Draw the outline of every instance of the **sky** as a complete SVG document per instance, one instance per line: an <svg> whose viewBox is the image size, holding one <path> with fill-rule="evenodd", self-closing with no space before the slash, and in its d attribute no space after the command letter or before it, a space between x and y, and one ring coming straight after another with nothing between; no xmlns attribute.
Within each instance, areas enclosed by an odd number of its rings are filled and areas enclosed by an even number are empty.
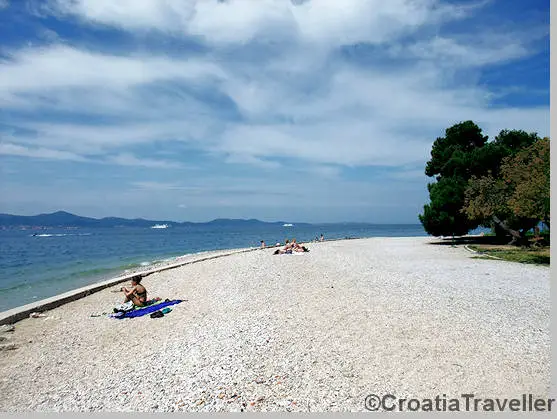
<svg viewBox="0 0 557 419"><path fill-rule="evenodd" d="M473 119L491 139L503 129L520 129L549 137L549 0L155 0L0 0L0 212L27 215L63 210L90 217L118 216L181 221L208 221L215 218L257 218L265 221L415 223L428 198L425 168L434 140L455 123Z"/></svg>

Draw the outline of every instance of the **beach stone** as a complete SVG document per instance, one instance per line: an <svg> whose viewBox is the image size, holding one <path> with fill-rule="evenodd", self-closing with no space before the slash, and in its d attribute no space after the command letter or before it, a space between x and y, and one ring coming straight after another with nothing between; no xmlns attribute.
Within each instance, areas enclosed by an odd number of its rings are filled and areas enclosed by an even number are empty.
<svg viewBox="0 0 557 419"><path fill-rule="evenodd" d="M0 333L3 332L13 332L15 330L15 326L13 325L0 325Z"/></svg>
<svg viewBox="0 0 557 419"><path fill-rule="evenodd" d="M272 256L272 248L195 263L143 278L150 297L189 299L173 307L173 313L160 323L145 317L125 320L90 318L89 314L109 311L114 297L107 289L49 311L49 323L26 318L17 324L18 342L28 342L17 351L0 355L0 411L164 411L364 411L364 398L371 393L384 394L397 390L400 396L428 397L433 392L444 392L450 397L472 389L478 394L512 397L522 393L549 394L550 375L549 292L549 268L473 258L464 250L430 244L438 239L424 238L382 238L318 243L302 258Z"/></svg>
<svg viewBox="0 0 557 419"><path fill-rule="evenodd" d="M9 351L13 350L18 349L18 347L17 345L13 343L8 343L10 344L4 344L0 345L0 351Z"/></svg>

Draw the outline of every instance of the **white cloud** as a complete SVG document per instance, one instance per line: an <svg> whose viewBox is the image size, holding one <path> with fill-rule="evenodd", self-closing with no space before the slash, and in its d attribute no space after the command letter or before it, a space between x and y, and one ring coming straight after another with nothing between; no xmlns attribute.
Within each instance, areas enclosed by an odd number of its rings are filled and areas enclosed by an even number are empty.
<svg viewBox="0 0 557 419"><path fill-rule="evenodd" d="M232 153L238 156L254 156L258 158L268 158L277 157L298 159L303 162L356 166L361 165L397 165L413 161L425 154L424 141L413 143L412 139L386 132L372 123L368 123L355 119L338 119L329 123L325 122L303 126L274 125L266 126L240 126L227 131L218 147L223 153Z"/></svg>
<svg viewBox="0 0 557 419"><path fill-rule="evenodd" d="M220 75L221 71L216 65L196 60L173 60L165 57L147 56L118 56L85 51L62 45L55 45L50 47L19 50L2 63L0 74L0 92L10 93L42 91L47 93L50 89L91 88L101 88L124 89L136 85L152 83L162 80L200 79ZM40 78L36 75L40 70Z"/></svg>
<svg viewBox="0 0 557 419"><path fill-rule="evenodd" d="M120 0L116 2L111 0L51 0L41 9L46 13L75 16L88 22L119 27L130 31L145 30L155 30L176 35L194 35L212 43L245 43L255 40L273 41L288 39L322 45L341 45L361 42L382 43L423 26L464 17L487 2L478 2L465 5L447 4L437 0L314 0L298 3L287 0L229 0L225 1L209 0Z"/></svg>
<svg viewBox="0 0 557 419"><path fill-rule="evenodd" d="M382 72L372 67L365 71L349 66L339 67L324 79L324 87L310 95L298 91L296 86L273 71L275 62L269 64L270 70L259 76L253 73L243 74L230 67L217 83L206 86L229 95L250 123L229 126L221 141L207 141L207 127L217 119L212 108L186 94L171 91L166 87L152 87L144 92L129 86L135 77L124 72L110 76L113 81L105 80L102 87L97 86L97 79L85 77L79 65L60 67L51 75L46 70L35 86L27 65L17 61L0 68L0 83L4 79L4 89L15 94L24 91L25 97L18 102L4 101L5 106L23 109L29 106L69 112L74 111L111 116L119 115L144 120L150 118L151 122L122 122L112 126L83 125L51 123L46 124L26 123L24 127L37 131L37 135L19 140L32 142L39 141L54 145L75 148L80 151L97 152L103 149L151 142L162 138L201 142L203 147L213 147L231 155L229 161L250 161L261 164L254 156L277 155L316 159L326 163L335 162L350 164L366 163L366 149L372 149L376 158L386 162L384 153L378 152L377 142L384 145L388 137L394 146L408 137L399 132L402 126L421 126L424 133L423 141L430 141L430 133L439 130L447 121L479 117L485 121L491 114L498 115L506 110L489 110L489 92L474 86L452 87L446 83L443 71L433 66L409 67L388 72ZM162 66L156 76L164 81L172 80L175 74L183 70L183 76L188 77L189 67L176 68L166 74ZM55 48L55 52L46 52L55 61L66 52L69 56L59 61L70 62L76 53L75 49ZM545 109L524 111L541 124L548 114ZM289 124L287 129L273 121L274 117L300 120L299 124ZM125 58L131 68L142 68L144 59ZM322 155L342 142L346 146L340 153L332 152L324 160ZM94 61L113 63L115 57L94 54ZM259 120L271 118L271 123L262 126ZM88 60L76 61L87 67ZM245 153L251 150L251 154L240 156L238 152ZM311 68L311 56L305 59ZM12 85L16 73L21 76ZM347 152L354 157L343 158ZM417 150L409 148L409 155ZM75 78L81 81L73 85ZM66 80L69 86L62 86Z"/></svg>
<svg viewBox="0 0 557 419"><path fill-rule="evenodd" d="M180 168L183 166L179 163L174 161L169 161L153 159L145 158L138 158L132 154L126 153L122 153L115 156L111 156L106 159L106 161L115 164L123 166L136 166L150 168L154 168L171 169Z"/></svg>
<svg viewBox="0 0 557 419"><path fill-rule="evenodd" d="M281 166L278 162L266 160L259 158L253 153L246 153L241 150L238 154L235 149L219 146L221 147L214 149L218 151L220 149L226 156L224 162L232 164L250 165L264 169L271 169L271 170L280 168Z"/></svg>
<svg viewBox="0 0 557 419"><path fill-rule="evenodd" d="M329 179L333 179L337 178L341 175L341 171L340 167L336 166L326 165L311 165L307 164L309 165L302 166L297 170L303 174L305 173L317 175L322 178Z"/></svg>
<svg viewBox="0 0 557 419"><path fill-rule="evenodd" d="M366 165L398 165L425 159L433 139L452 123L471 118L488 127L509 127L509 120L519 128L525 125L546 134L548 109L490 109L490 92L473 84L455 86L451 73L433 65L421 63L385 71L371 65L365 69L340 63L325 74L304 73L303 68L314 69L313 54L298 58L299 77L309 82L314 78L321 78L318 88L307 93L280 70L280 57L260 67L258 72L234 62L221 68L203 61L196 62L132 56L124 57L79 51L74 48L56 46L37 51L29 49L15 54L13 60L0 65L0 90L6 94L0 100L4 107L26 111L48 110L66 114L80 113L124 120L107 124L79 124L53 121L40 123L27 121L19 125L27 132L13 137L19 143L67 150L79 154L114 152L126 153L126 147L171 140L191 143L195 148L221 154L225 162L248 164L274 170L280 166L273 158L293 158L313 164ZM217 108L181 90L177 78L231 98L244 118L243 122L222 122ZM144 164L159 168L164 165L144 160ZM41 68L41 78L35 75Z"/></svg>
<svg viewBox="0 0 557 419"><path fill-rule="evenodd" d="M33 132L16 135L12 133L11 137L23 143L48 145L86 154L99 154L150 143L161 140L166 141L175 139L197 141L200 134L206 130L202 128L197 129L195 121L190 121L187 117L182 121L169 120L165 118L157 119L151 123L140 122L132 123L114 123L110 125L63 123L59 122L41 123L29 122L21 124L25 129Z"/></svg>
<svg viewBox="0 0 557 419"><path fill-rule="evenodd" d="M117 1L103 0L55 0L45 1L41 0L31 2L36 7L35 12L43 14L57 14L62 16L69 15L74 15L95 23L119 26L128 29L153 29L168 30L180 26L181 19L191 13L191 4L182 0L121 0Z"/></svg>
<svg viewBox="0 0 557 419"><path fill-rule="evenodd" d="M292 199L301 207L334 200L363 208L374 204L371 197L395 191L422 199L423 191L411 192L422 175L415 167L423 167L434 139L453 123L472 118L492 137L502 128L517 128L549 134L549 108L492 106L493 91L478 82L483 67L522 59L535 52L530 45L536 38L515 30L504 31L476 27L458 35L438 31L441 25L480 11L483 3L460 5L431 0L312 0L294 6L288 1L263 0L259 1L127 0L55 0L33 3L45 13L94 25L106 25L131 32L143 52L114 53L110 45L82 46L74 39L73 46L57 44L54 36L47 47L10 50L0 64L0 107L16 115L1 129L8 134L9 144L0 145L1 154L96 162L149 168L152 179L134 184L136 197L155 194L176 208L182 203L190 208L254 200L270 209ZM219 171L211 182L182 184L164 181L153 176L167 168L188 168L197 163L190 150L213 159ZM342 180L343 169L365 166L401 168L373 187ZM167 42L193 41L205 44L193 54L186 48L166 51ZM233 172L247 165L261 176L240 178ZM138 154L147 149L167 154L169 161ZM339 45L356 44L351 58L339 53ZM150 31L157 31L157 42L141 45L142 39L150 39ZM385 205L400 205L407 201L388 198ZM178 191L188 195L189 201L171 196ZM208 168L201 168L201 179L212 174ZM242 188L221 187L230 183L242 184Z"/></svg>
<svg viewBox="0 0 557 419"><path fill-rule="evenodd" d="M71 152L50 149L39 147L28 147L10 143L0 143L0 155L4 155L25 157L58 160L66 160L84 162L89 161L84 157Z"/></svg>
<svg viewBox="0 0 557 419"><path fill-rule="evenodd" d="M435 37L432 39L416 43L407 48L401 47L392 49L392 53L396 55L413 56L425 60L433 61L438 63L442 66L455 66L464 68L469 67L482 67L486 65L497 63L501 63L528 56L532 53L527 47L511 37L500 39L487 40L483 39L481 44L477 44L464 43L458 40L444 37Z"/></svg>
<svg viewBox="0 0 557 419"><path fill-rule="evenodd" d="M59 160L72 161L86 163L109 164L121 166L128 166L167 169L172 169L183 168L178 162L144 158L139 158L129 153L124 153L113 156L85 156L69 151L40 147L31 147L10 143L2 142L0 145L0 155L7 156L14 156L52 160Z"/></svg>
<svg viewBox="0 0 557 419"><path fill-rule="evenodd" d="M162 182L150 181L136 181L131 184L135 187L144 190L152 190L163 191L180 189L182 187L177 183Z"/></svg>
<svg viewBox="0 0 557 419"><path fill-rule="evenodd" d="M10 4L9 0L0 0L0 10L7 8L11 5Z"/></svg>
<svg viewBox="0 0 557 419"><path fill-rule="evenodd" d="M38 34L39 38L47 42L48 43L52 43L63 42L63 40L57 32L51 29L45 28L41 29Z"/></svg>

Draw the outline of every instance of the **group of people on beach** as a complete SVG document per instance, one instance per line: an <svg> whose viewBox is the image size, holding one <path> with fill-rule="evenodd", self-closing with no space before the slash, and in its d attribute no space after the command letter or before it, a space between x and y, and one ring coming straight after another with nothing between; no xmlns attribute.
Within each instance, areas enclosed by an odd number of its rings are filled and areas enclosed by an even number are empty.
<svg viewBox="0 0 557 419"><path fill-rule="evenodd" d="M293 241L291 243L290 240L286 239L285 244L285 248L282 250L288 250L287 248L293 247L295 248L300 246L300 245L296 243L296 239L295 238L291 240ZM322 233L319 239L316 235L314 242L318 242L319 241L324 242L324 237ZM267 246L264 240L260 240L260 247L262 248L266 248ZM280 246L280 243L276 243L276 246Z"/></svg>
<svg viewBox="0 0 557 419"><path fill-rule="evenodd" d="M305 246L301 244L297 243L296 239L294 237L291 241L287 239L285 243L285 247L277 249L273 254L275 255L280 254L291 254L294 252L309 252L309 249Z"/></svg>

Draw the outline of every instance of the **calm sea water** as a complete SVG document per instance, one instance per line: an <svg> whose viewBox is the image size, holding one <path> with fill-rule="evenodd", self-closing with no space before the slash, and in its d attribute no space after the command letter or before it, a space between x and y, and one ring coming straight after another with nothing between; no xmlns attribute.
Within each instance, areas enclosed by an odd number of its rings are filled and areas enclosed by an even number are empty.
<svg viewBox="0 0 557 419"><path fill-rule="evenodd" d="M258 247L262 239L269 245L294 237L299 241L309 241L323 233L326 239L352 237L426 236L421 224L413 225L326 224L320 225L284 227L272 225L241 227L209 227L205 226L175 227L164 229L136 228L84 229L64 229L0 231L0 311L2 311L48 297L115 276L128 269L143 265L147 266L154 262L196 252L234 248Z"/></svg>

